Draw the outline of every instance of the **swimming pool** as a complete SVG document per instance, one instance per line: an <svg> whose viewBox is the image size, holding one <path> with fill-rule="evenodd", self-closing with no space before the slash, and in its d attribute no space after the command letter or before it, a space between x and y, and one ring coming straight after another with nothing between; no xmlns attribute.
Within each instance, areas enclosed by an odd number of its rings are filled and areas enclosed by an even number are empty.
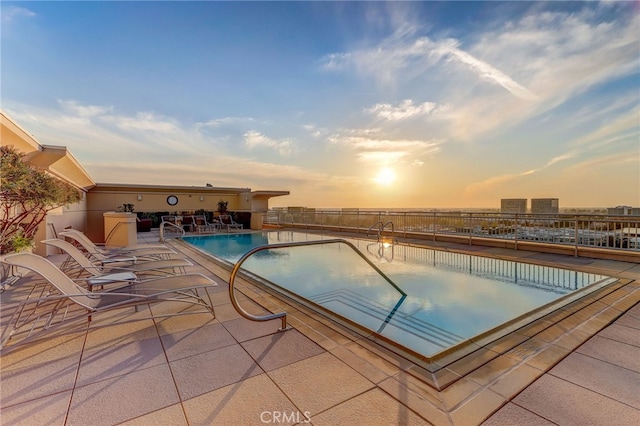
<svg viewBox="0 0 640 426"><path fill-rule="evenodd" d="M403 245L388 245L368 240L348 239L393 282L395 286L368 264L348 245L341 243L271 249L254 254L242 265L244 270L289 294L296 294L310 304L369 331L373 338L391 342L420 357L431 358L473 338L521 320L531 321L593 289L599 288L616 280L609 277L570 270ZM287 231L266 231L253 233L182 237L184 241L217 258L233 264L246 252L259 245L307 241L327 240L335 237Z"/></svg>

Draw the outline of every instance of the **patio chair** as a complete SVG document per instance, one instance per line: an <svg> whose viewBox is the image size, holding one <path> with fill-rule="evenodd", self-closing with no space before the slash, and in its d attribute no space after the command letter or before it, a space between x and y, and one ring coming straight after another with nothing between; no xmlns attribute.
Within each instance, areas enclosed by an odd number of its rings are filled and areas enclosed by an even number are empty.
<svg viewBox="0 0 640 426"><path fill-rule="evenodd" d="M172 250L164 244L136 244L123 247L117 246L109 246L102 243L94 243L87 237L85 233L77 229L68 228L58 234L60 235L69 234L77 235L78 237L95 246L99 249L103 251L107 251L114 252L119 251L124 252L142 250L151 250L155 249L160 250Z"/></svg>
<svg viewBox="0 0 640 426"><path fill-rule="evenodd" d="M243 229L243 225L236 222L233 219L230 215L221 215L220 214L219 219L223 227L226 227L228 232L232 229L230 228L239 229Z"/></svg>
<svg viewBox="0 0 640 426"><path fill-rule="evenodd" d="M195 231L195 223L194 216L190 215L186 216L183 216L183 219L181 224L182 228L186 231L193 232Z"/></svg>
<svg viewBox="0 0 640 426"><path fill-rule="evenodd" d="M68 275L77 269L78 277L84 272L88 273L92 276L130 272L134 273L138 276L145 275L167 275L186 274L185 268L194 265L186 259L150 260L145 262L122 266L117 265L116 258L111 258L115 262L108 264L100 264L93 262L87 257L74 245L66 241L58 239L48 239L41 242L47 245L55 247L61 250L69 256L61 266L60 269ZM80 268L73 268L74 262Z"/></svg>
<svg viewBox="0 0 640 426"><path fill-rule="evenodd" d="M200 233L207 232L215 232L222 227L221 223L216 221L214 223L210 223L206 220L206 216L202 215L193 216L194 220L195 228L196 232Z"/></svg>
<svg viewBox="0 0 640 426"><path fill-rule="evenodd" d="M92 257L104 264L114 261L109 258L118 257L122 260L122 256L127 257L134 263L137 259L147 258L148 259L165 259L169 258L171 254L176 254L175 251L163 245L139 245L120 248L102 248L94 243L83 233L77 230L68 229L60 233L61 236L69 238L73 240L77 243Z"/></svg>
<svg viewBox="0 0 640 426"><path fill-rule="evenodd" d="M2 262L12 266L27 269L41 276L49 284L40 291L16 304L15 309L0 337L0 350L4 349L11 338L21 337L20 344L33 339L51 330L82 320L91 321L93 315L104 312L162 302L170 302L183 305L200 307L205 309L185 309L167 314L146 316L136 315L126 321L200 313L209 313L215 318L213 305L207 290L217 285L214 281L201 274L192 274L159 278L142 282L136 281L124 281L122 286L108 291L93 293L75 283L57 267L47 259L31 253L15 253L5 257ZM197 292L202 289L206 294L208 302ZM3 309L9 309L6 303Z"/></svg>

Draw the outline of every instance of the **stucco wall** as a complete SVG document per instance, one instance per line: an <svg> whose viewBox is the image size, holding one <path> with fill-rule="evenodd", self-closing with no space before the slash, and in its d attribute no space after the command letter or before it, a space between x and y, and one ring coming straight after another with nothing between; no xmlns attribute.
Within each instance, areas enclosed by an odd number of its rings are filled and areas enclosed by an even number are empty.
<svg viewBox="0 0 640 426"><path fill-rule="evenodd" d="M118 211L123 204L133 204L135 212L154 212L165 211L171 213L195 212L201 209L208 211L217 211L217 203L221 200L228 202L228 210L233 211L251 211L251 199L248 192L232 193L228 190L213 188L196 187L192 188L162 188L128 186L121 188L98 185L87 194L87 212L86 233L93 241L104 242L104 225L103 214L107 212ZM172 195L178 197L178 203L172 206L168 204L167 198Z"/></svg>

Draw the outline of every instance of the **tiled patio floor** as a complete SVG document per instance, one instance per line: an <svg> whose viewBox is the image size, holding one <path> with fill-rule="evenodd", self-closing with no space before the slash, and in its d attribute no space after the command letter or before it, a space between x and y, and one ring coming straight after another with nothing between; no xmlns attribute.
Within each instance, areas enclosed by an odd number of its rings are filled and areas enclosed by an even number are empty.
<svg viewBox="0 0 640 426"><path fill-rule="evenodd" d="M197 265L189 272L201 272L216 279L220 285L211 295L216 308L216 319L204 314L132 321L150 313L126 311L95 316L90 325L53 333L46 339L1 354L0 425L57 425L259 425L263 424L366 425L424 424L447 425L512 425L535 424L584 425L640 425L640 264L545 255L542 262L572 266L578 261L583 269L616 276L626 280L616 290L543 321L465 361L446 370L457 379L439 391L425 383L423 369L297 306L291 306L248 283L239 287L242 306L253 314L286 309L293 330L277 332L280 322L253 323L240 317L230 305L225 272L196 253L173 243ZM3 306L19 296L29 283L19 283L1 295ZM535 259L538 253L500 250L500 256ZM497 249L474 247L474 251L496 256ZM154 305L154 315L175 307ZM2 326L10 312L2 310ZM152 234L139 234L155 243ZM464 249L452 244L448 249Z"/></svg>

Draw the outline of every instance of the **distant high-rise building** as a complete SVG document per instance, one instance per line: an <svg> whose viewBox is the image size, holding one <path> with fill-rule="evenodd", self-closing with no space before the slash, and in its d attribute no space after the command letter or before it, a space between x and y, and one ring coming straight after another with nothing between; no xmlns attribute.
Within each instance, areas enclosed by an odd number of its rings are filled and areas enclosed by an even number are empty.
<svg viewBox="0 0 640 426"><path fill-rule="evenodd" d="M531 199L531 213L544 213L555 214L559 213L559 198L539 198L537 199Z"/></svg>
<svg viewBox="0 0 640 426"><path fill-rule="evenodd" d="M501 213L527 213L527 199L501 199Z"/></svg>
<svg viewBox="0 0 640 426"><path fill-rule="evenodd" d="M640 216L640 208L634 208L630 206L617 206L614 208L609 208L607 209L608 213L608 215L623 215Z"/></svg>

